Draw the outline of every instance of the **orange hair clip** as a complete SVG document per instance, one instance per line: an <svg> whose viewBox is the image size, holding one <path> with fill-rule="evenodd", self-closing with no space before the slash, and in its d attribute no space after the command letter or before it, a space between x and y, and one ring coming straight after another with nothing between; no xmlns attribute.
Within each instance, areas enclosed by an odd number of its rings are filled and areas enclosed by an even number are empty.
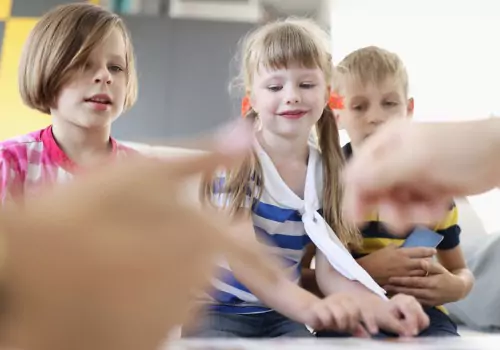
<svg viewBox="0 0 500 350"><path fill-rule="evenodd" d="M334 110L339 110L344 108L344 98L336 93L331 93L328 104L331 109Z"/></svg>
<svg viewBox="0 0 500 350"><path fill-rule="evenodd" d="M241 108L241 113L242 117L245 117L247 115L251 108L250 101L249 97L247 95L243 98Z"/></svg>
<svg viewBox="0 0 500 350"><path fill-rule="evenodd" d="M328 105L332 110L337 110L342 109L344 108L343 97L335 93L332 93L329 98ZM245 96L242 101L241 108L241 114L243 118L247 115L251 108L250 100L248 96Z"/></svg>

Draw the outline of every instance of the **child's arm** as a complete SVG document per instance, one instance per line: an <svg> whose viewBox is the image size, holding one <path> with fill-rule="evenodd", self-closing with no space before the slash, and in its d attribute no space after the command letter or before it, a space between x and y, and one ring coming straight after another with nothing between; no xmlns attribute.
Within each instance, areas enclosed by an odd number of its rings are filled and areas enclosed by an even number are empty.
<svg viewBox="0 0 500 350"><path fill-rule="evenodd" d="M308 291L319 297L323 297L323 294L320 289L317 282L315 271L313 268L311 268L312 261L316 253L316 248L314 244L310 244L306 247L306 251L303 258L301 262L301 286Z"/></svg>
<svg viewBox="0 0 500 350"><path fill-rule="evenodd" d="M472 273L467 267L459 242L459 237L460 229L458 225L458 214L456 206L454 204L449 211L447 217L434 229L445 237L442 242L438 247L437 256L439 262L423 261L421 263L422 269L428 272L427 276L415 277L394 277L389 279L389 284L386 289L392 292L404 293L415 296L420 302L426 305L436 306L460 300L467 296L471 289L474 283L474 278Z"/></svg>
<svg viewBox="0 0 500 350"><path fill-rule="evenodd" d="M458 224L458 210L454 202L447 216L436 228L436 231L442 234L444 237L443 241L438 248L437 258L440 264L448 271L457 278L456 288L453 289L454 293L449 294L450 302L457 301L466 297L472 289L474 282L474 277L472 273L468 268L461 248L459 244L459 237L461 229Z"/></svg>
<svg viewBox="0 0 500 350"><path fill-rule="evenodd" d="M474 282L474 277L471 271L467 268L465 259L461 247L459 246L449 250L439 250L437 256L440 264L457 278L457 287L455 290L456 294L454 300L450 300L449 302L457 301L466 297L472 289Z"/></svg>
<svg viewBox="0 0 500 350"><path fill-rule="evenodd" d="M311 321L309 315L307 315L313 304L319 302L320 299L291 281L285 274L285 268L281 267L281 262L270 254L266 254L267 265L274 268L277 278L275 282L263 281L261 277L255 274L249 266L235 262L230 262L230 267L236 279L248 288L262 303L288 317L298 322L311 325ZM242 244L249 245L257 244L257 239L250 214L245 207L238 215L228 215L231 221L231 225L235 235L237 235ZM228 210L224 206L227 199L223 194L218 193L213 196L212 201L224 211Z"/></svg>
<svg viewBox="0 0 500 350"><path fill-rule="evenodd" d="M378 296L371 292L364 286L356 281L351 281L342 275L331 266L326 257L321 251L317 250L316 259L316 278L321 291L326 295L329 295L340 292L346 292L358 294L365 296L378 302L378 300L383 300Z"/></svg>
<svg viewBox="0 0 500 350"><path fill-rule="evenodd" d="M357 336L368 337L369 333L374 334L378 333L378 327L374 310L365 309L356 297L347 293L339 293L320 299L291 281L282 273L280 278L271 283L264 280L246 265L237 262L230 265L235 277L241 282L264 304L294 321L307 325L316 329L327 329L343 333L349 333ZM392 325L391 329L396 333L402 335L412 335L392 313L387 321ZM277 262L269 256L269 263L275 266Z"/></svg>
<svg viewBox="0 0 500 350"><path fill-rule="evenodd" d="M236 278L242 283L264 304L274 309L280 313L290 318L303 323L308 323L304 318L305 314L314 303L320 300L315 296L288 279L286 277L284 273L279 273L280 278L271 284L263 282L249 267L242 264L232 263L231 268ZM269 263L275 266L276 262L269 257Z"/></svg>
<svg viewBox="0 0 500 350"><path fill-rule="evenodd" d="M374 333L378 331L372 310L363 309L361 303L352 295L345 293L339 293L321 299L292 282L285 274L285 268L281 268L281 263L270 254L265 257L267 265L276 267L275 276L279 276L273 281L264 280L247 265L234 260L230 265L235 277L242 283L264 304L291 319L317 329L325 328L341 332L352 333L356 335L368 335L361 325L362 321L369 332ZM241 235L242 243L246 245L256 244L255 234L251 220L246 220L238 222L233 228L234 232ZM395 316L388 320L393 324L393 328L399 334L407 334Z"/></svg>
<svg viewBox="0 0 500 350"><path fill-rule="evenodd" d="M242 283L261 301L266 305L276 310L286 316L295 320L301 320L306 310L315 302L320 301L317 297L303 289L293 282L285 275L284 270L281 266L281 262L274 258L271 254L267 254L267 265L275 267L276 275L280 277L271 285L260 278L250 267L243 264L235 263L230 264L231 269L237 279ZM241 240L246 241L247 245L257 244L255 234L251 219L240 219L233 224L234 232L239 235ZM307 323L302 320L301 323Z"/></svg>

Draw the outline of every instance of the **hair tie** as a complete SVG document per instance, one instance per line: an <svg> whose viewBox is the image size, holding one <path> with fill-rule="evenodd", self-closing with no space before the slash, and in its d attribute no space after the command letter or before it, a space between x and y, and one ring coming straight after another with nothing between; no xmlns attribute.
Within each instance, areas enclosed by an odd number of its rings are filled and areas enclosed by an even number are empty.
<svg viewBox="0 0 500 350"><path fill-rule="evenodd" d="M329 98L328 105L332 110L339 110L344 108L343 97L339 95L336 93L332 93ZM241 113L242 117L245 117L251 109L250 99L249 98L247 94L242 100L241 109Z"/></svg>
<svg viewBox="0 0 500 350"><path fill-rule="evenodd" d="M251 109L250 100L248 96L249 95L245 95L245 96L242 101L241 109L241 113L242 117L245 117Z"/></svg>
<svg viewBox="0 0 500 350"><path fill-rule="evenodd" d="M331 110L337 110L344 109L344 101L343 97L336 93L331 93L328 104Z"/></svg>

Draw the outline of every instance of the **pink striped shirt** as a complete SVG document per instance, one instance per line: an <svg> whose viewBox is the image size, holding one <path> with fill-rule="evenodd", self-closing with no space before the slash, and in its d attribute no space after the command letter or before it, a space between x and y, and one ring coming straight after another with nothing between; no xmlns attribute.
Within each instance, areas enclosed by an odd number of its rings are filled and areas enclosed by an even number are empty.
<svg viewBox="0 0 500 350"><path fill-rule="evenodd" d="M69 159L57 143L53 135L51 125L50 127L21 136L0 142L0 204L4 204L6 200L15 197L23 197L36 193L41 186L64 182L72 179L78 170L77 165ZM112 151L112 157L125 155L135 152L131 149L120 144L111 137Z"/></svg>

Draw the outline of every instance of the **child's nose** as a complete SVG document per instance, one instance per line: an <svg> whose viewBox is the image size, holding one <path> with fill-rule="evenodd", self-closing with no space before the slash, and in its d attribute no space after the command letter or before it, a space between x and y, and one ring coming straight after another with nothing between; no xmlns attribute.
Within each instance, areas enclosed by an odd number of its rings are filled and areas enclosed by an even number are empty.
<svg viewBox="0 0 500 350"><path fill-rule="evenodd" d="M385 111L378 109L376 110L370 111L370 113L368 113L368 117L370 122L376 124L382 123L386 121L388 117L388 113Z"/></svg>
<svg viewBox="0 0 500 350"><path fill-rule="evenodd" d="M96 73L94 80L95 83L102 83L111 84L112 80L112 78L111 74L107 68L100 68Z"/></svg>
<svg viewBox="0 0 500 350"><path fill-rule="evenodd" d="M286 103L289 104L295 104L300 102L300 94L296 89L290 88L288 92L287 90L286 101Z"/></svg>

